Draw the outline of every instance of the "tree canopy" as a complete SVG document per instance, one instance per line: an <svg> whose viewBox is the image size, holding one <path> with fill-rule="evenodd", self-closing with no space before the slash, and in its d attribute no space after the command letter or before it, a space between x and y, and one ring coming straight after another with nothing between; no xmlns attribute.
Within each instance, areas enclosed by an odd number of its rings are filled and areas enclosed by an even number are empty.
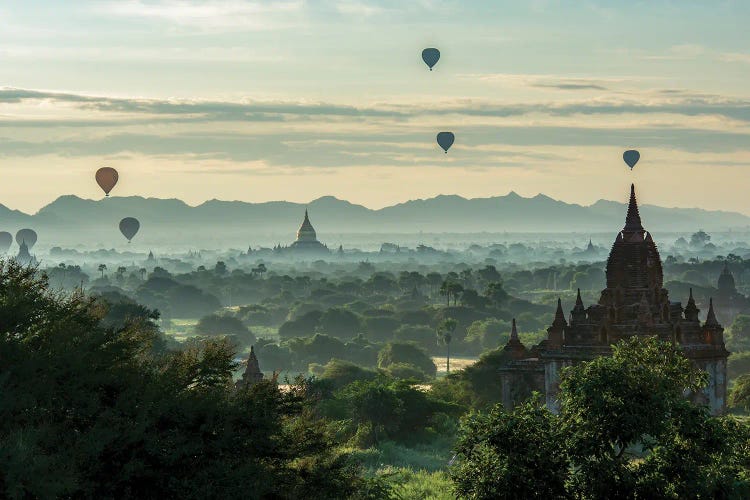
<svg viewBox="0 0 750 500"><path fill-rule="evenodd" d="M234 390L232 383L235 353L226 341L219 339L189 343L184 349L160 354L153 353L154 331L131 321L115 329L102 324L104 309L82 294L60 295L51 291L46 279L34 270L0 260L0 482L0 496L8 498L236 498L248 496L282 498L343 498L356 494L362 482L357 467L333 446L322 423L309 413L301 390L281 392L269 381L245 390Z"/></svg>
<svg viewBox="0 0 750 500"><path fill-rule="evenodd" d="M747 426L730 417L712 417L706 407L691 403L684 394L701 390L708 380L706 374L693 366L677 347L653 338L634 338L614 345L612 356L605 356L567 368L563 372L559 396L562 411L557 416L539 406L537 399L508 411L497 405L486 414L473 414L463 420L456 464L452 472L458 493L473 498L745 498L750 494L750 432ZM535 476L537 470L549 472Z"/></svg>

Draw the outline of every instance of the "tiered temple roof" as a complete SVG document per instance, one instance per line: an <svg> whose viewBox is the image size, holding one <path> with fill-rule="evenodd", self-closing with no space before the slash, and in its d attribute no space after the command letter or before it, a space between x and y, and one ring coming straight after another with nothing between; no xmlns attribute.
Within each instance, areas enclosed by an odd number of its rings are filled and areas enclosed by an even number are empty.
<svg viewBox="0 0 750 500"><path fill-rule="evenodd" d="M694 398L709 405L716 414L725 409L726 385L726 360L728 355L723 342L723 329L717 320L711 300L706 322L701 326L699 312L691 293L684 311L680 302L670 302L667 290L663 288L663 274L661 261L655 241L642 225L634 188L631 184L630 198L624 227L617 235L606 264L606 287L601 293L598 303L585 308L579 289L574 307L567 323L559 298L553 323L547 330L547 338L529 351L538 358L536 368L543 376L543 387L534 387L546 393L548 406L555 410L560 368L611 353L610 345L630 336L657 336L663 340L680 344L684 353L700 367L708 371L711 382L704 392ZM504 383L527 383L531 359L516 359L501 371ZM522 349L511 339L505 347L519 353ZM503 396L518 393L503 388ZM515 369L521 378L512 378ZM503 401L507 406L515 401Z"/></svg>

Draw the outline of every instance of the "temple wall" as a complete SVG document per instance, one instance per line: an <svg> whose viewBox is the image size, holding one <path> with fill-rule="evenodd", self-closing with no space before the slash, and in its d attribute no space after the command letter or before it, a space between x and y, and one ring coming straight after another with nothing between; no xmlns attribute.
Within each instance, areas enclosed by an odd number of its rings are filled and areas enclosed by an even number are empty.
<svg viewBox="0 0 750 500"><path fill-rule="evenodd" d="M513 378L508 374L501 374L501 402L504 408L509 409L513 408L512 388Z"/></svg>
<svg viewBox="0 0 750 500"><path fill-rule="evenodd" d="M702 368L709 373L709 385L703 390L707 399L707 403L713 415L723 414L726 410L727 382L726 371L727 373L726 359L707 360Z"/></svg>
<svg viewBox="0 0 750 500"><path fill-rule="evenodd" d="M554 413L559 413L560 405L557 396L559 391L560 377L560 373L561 369L572 364L571 360L559 360L553 359L545 361L544 383L544 387L546 399L546 405L549 410Z"/></svg>

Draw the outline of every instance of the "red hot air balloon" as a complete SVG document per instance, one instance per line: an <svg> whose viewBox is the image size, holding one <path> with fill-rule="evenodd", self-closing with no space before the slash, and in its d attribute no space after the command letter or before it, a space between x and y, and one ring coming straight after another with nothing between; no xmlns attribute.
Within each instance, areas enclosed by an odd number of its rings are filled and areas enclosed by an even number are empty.
<svg viewBox="0 0 750 500"><path fill-rule="evenodd" d="M118 172L114 168L108 167L103 167L98 169L95 175L96 181L101 188L105 193L106 196L109 196L110 191L114 188L118 181L119 177Z"/></svg>
<svg viewBox="0 0 750 500"><path fill-rule="evenodd" d="M127 238L129 243L139 230L140 224L138 220L132 217L126 217L121 220L119 224L119 228L122 234Z"/></svg>

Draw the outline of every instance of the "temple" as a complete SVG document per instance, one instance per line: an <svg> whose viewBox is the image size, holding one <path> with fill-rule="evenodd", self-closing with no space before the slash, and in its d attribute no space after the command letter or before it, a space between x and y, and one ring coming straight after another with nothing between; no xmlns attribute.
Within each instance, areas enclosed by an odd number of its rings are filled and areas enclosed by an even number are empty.
<svg viewBox="0 0 750 500"><path fill-rule="evenodd" d="M576 301L567 321L559 298L553 323L547 330L546 340L527 350L518 338L514 321L512 335L505 348L513 353L508 363L500 370L503 405L510 407L524 399L533 391L545 393L547 406L554 411L559 410L558 395L561 368L611 353L611 345L622 339L634 336L657 336L661 339L679 344L686 356L709 374L709 385L699 394L691 395L694 401L708 405L714 414L725 412L727 386L726 373L727 351L724 344L722 327L718 322L711 300L705 323L699 321L699 311L691 294L685 307L679 302L671 302L663 285L662 263L655 243L651 235L642 225L634 188L633 184L624 227L617 235L606 264L606 288L602 291L598 302L587 307L583 303L579 289Z"/></svg>
<svg viewBox="0 0 750 500"><path fill-rule="evenodd" d="M282 253L309 254L317 255L318 254L329 254L330 252L327 246L317 240L316 232L311 223L309 217L308 212L306 209L303 221L297 232L297 238L292 244L286 247L279 245L273 248L275 252Z"/></svg>
<svg viewBox="0 0 750 500"><path fill-rule="evenodd" d="M726 261L724 267L718 279L717 285L716 306L716 316L720 322L727 325L731 325L737 315L750 313L750 299L742 294L737 290L735 280L727 262Z"/></svg>
<svg viewBox="0 0 750 500"><path fill-rule="evenodd" d="M36 260L30 253L26 243L23 239L19 247L19 252L15 259L19 264L24 265L36 265Z"/></svg>
<svg viewBox="0 0 750 500"><path fill-rule="evenodd" d="M264 376L259 367L259 363L254 351L254 347L251 346L250 354L246 363L246 368L241 378L234 384L238 388L245 388L253 386L263 380Z"/></svg>

